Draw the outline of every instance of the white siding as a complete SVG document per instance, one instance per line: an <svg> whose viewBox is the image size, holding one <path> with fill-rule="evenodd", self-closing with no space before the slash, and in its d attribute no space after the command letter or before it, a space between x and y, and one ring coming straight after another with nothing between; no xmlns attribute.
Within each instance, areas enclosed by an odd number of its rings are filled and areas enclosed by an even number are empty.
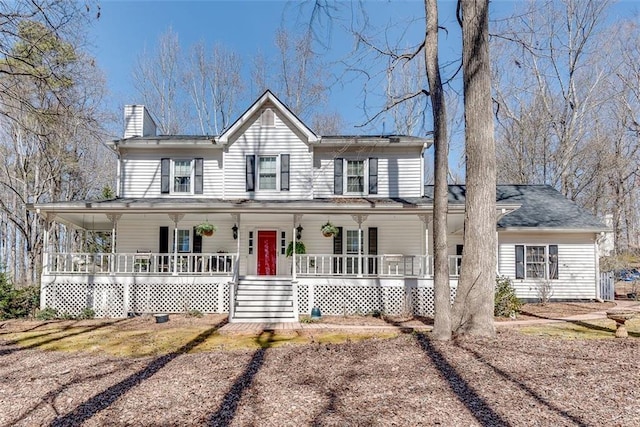
<svg viewBox="0 0 640 427"><path fill-rule="evenodd" d="M197 197L223 198L223 189L221 184L223 175L222 168L222 150L218 148L206 149L201 148L185 150L173 149L160 151L154 148L149 149L140 149L123 151L121 158L121 197L185 197L185 194L177 195L161 194L161 158L184 159L203 158L203 170L204 176L203 195L193 195Z"/></svg>
<svg viewBox="0 0 640 427"><path fill-rule="evenodd" d="M134 253L138 251L150 251L155 253L159 252L159 230L161 226L169 226L169 251L173 251L172 246L175 226L166 214L144 214L135 215L123 215L118 224L117 235L117 252L126 253ZM190 230L191 245L193 241L193 227L206 220L215 225L217 229L213 237L202 237L202 253L214 253L222 251L230 253L236 253L236 242L233 238L231 229L234 224L229 214L210 215L201 215L191 214L178 223L178 229Z"/></svg>
<svg viewBox="0 0 640 427"><path fill-rule="evenodd" d="M518 297L529 299L538 299L538 288L541 283L540 279L515 279L515 245L558 245L558 279L550 281L552 292L551 299L591 299L596 298L596 289L597 283L596 274L594 238L593 234L529 234L499 233L499 273L512 278Z"/></svg>
<svg viewBox="0 0 640 427"><path fill-rule="evenodd" d="M125 129L124 134L124 138L147 136L156 135L156 125L144 105L126 105L124 109Z"/></svg>
<svg viewBox="0 0 640 427"><path fill-rule="evenodd" d="M245 128L240 130L237 138L231 141L228 151L224 156L224 176L225 198L232 199L282 199L286 200L297 199L312 199L312 155L308 147L290 124L284 122L278 111L274 107L275 119L275 127L260 126L260 114L262 110L255 115L253 120ZM256 192L246 192L245 169L245 155L268 156L278 156L282 154L290 154L290 191L268 190L258 190L257 185L258 178L256 174ZM279 182L280 171L279 166L277 172Z"/></svg>
<svg viewBox="0 0 640 427"><path fill-rule="evenodd" d="M419 197L421 193L421 166L420 147L397 148L393 147L365 147L365 148L343 150L339 148L329 149L316 148L314 155L314 196L318 198L330 198L335 197L334 192L334 158L340 158L358 160L365 160L371 157L378 158L378 193L373 197ZM365 182L368 178L368 170L365 169ZM365 183L365 193L369 186ZM345 193L344 197L351 197Z"/></svg>

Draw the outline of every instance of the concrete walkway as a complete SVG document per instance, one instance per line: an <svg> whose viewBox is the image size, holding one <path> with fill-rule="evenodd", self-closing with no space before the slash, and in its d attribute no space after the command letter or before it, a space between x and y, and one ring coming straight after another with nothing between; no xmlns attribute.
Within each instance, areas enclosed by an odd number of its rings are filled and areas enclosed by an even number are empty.
<svg viewBox="0 0 640 427"><path fill-rule="evenodd" d="M319 322L310 323L290 322L266 323L262 322L248 323L228 323L219 330L220 334L237 335L258 335L266 331L286 332L308 334L315 332L325 332L338 331L352 333L383 333L423 331L431 331L433 327L429 325L416 325L414 320L410 326L387 324L389 325L349 325L331 324ZM551 318L505 321L495 321L495 327L503 327L520 326L593 320L606 318L606 310L555 319ZM640 312L640 302L634 301L618 300L615 307L607 310L626 310Z"/></svg>

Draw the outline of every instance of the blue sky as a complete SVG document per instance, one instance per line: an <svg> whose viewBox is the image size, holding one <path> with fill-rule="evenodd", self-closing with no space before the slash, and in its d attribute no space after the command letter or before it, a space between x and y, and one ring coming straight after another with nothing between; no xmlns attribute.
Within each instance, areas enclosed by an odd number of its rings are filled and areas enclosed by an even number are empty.
<svg viewBox="0 0 640 427"><path fill-rule="evenodd" d="M205 40L209 46L217 42L240 54L245 64L249 64L256 53L261 52L266 55L275 55L274 35L285 19L287 26L305 25L309 10L299 7L300 2L272 0L264 1L125 1L102 0L100 4L102 14L89 31L91 49L106 77L109 90L107 105L114 110L122 105L141 102L133 87L132 71L135 60L145 49L150 50L154 48L160 35L170 27L178 34L181 44L186 47L200 40ZM339 85L333 86L329 101L331 108L337 110L344 118L347 124L346 132L353 133L353 125L361 124L365 118L362 108L362 84L358 81L343 80ZM422 0L377 1L369 0L363 2L372 22L381 25L395 21L421 18L425 12ZM449 35L441 38L441 61L459 56L460 44L455 16L455 0L440 1L440 23L450 29ZM349 52L353 44L352 38L340 30L339 25L334 25L330 47L324 52L327 60L335 60ZM518 1L496 0L491 3L492 19L511 13ZM613 14L628 15L639 9L636 0L625 0L612 10ZM247 105L240 105L242 110L253 100L247 100Z"/></svg>
<svg viewBox="0 0 640 427"><path fill-rule="evenodd" d="M259 51L268 56L276 54L274 34L285 18L287 26L305 25L309 9L300 8L298 2L276 1L107 1L101 1L101 17L90 30L90 42L98 64L106 76L109 90L108 103L114 109L124 104L141 103L133 87L132 71L135 60L145 49L150 50L154 48L160 35L170 27L178 34L182 46L185 47L203 39L210 45L218 42L242 55L244 63L248 65L255 54ZM332 88L329 104L344 117L347 124L346 132L352 133L353 125L361 124L365 119L362 109L361 83L346 80ZM364 4L371 20L380 24L423 15L423 1L368 1ZM353 45L353 38L340 30L339 25L334 25L330 48L324 51L326 60L333 61L347 54ZM443 21L452 24L455 11L455 1L445 1L441 11ZM454 53L458 48L459 40L453 46L444 47Z"/></svg>

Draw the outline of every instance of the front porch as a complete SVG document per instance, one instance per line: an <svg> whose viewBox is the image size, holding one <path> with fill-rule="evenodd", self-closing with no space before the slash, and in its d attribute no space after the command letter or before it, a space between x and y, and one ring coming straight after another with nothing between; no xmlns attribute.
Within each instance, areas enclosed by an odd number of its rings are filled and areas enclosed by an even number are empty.
<svg viewBox="0 0 640 427"><path fill-rule="evenodd" d="M48 253L42 280L41 306L54 308L61 313L78 314L85 308L93 309L98 317L123 317L143 313L184 313L195 310L205 313L229 313L231 321L265 321L281 318L284 309L290 321L297 321L300 314L310 314L312 307L319 307L324 314L365 314L376 311L395 314L433 315L433 282L430 256L398 255L347 255L313 254L296 255L296 272L285 276L239 276L240 264L238 254L218 254L120 253L116 254L74 253ZM460 256L450 256L452 295L453 299L460 263ZM250 282L257 291L248 301L243 287ZM252 315L252 309L261 313Z"/></svg>
<svg viewBox="0 0 640 427"><path fill-rule="evenodd" d="M236 253L154 253L150 252L120 253L55 252L44 255L43 276L113 275L156 276L223 276L234 275L237 265L239 272L242 261L247 261L247 257L241 257ZM431 279L433 275L432 264L432 256L396 254L366 255L304 254L294 254L288 261L288 274L279 274L277 276L294 279L300 277L373 277L416 278ZM458 278L461 261L461 256L452 254L449 258L450 277ZM295 273L290 269L294 261L296 265Z"/></svg>

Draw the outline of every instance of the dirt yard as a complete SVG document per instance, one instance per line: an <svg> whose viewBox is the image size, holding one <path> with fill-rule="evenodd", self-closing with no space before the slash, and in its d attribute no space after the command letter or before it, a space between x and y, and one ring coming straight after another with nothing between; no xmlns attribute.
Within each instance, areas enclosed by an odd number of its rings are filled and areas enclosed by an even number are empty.
<svg viewBox="0 0 640 427"><path fill-rule="evenodd" d="M147 322L148 331L142 318L114 325L100 320L61 324L40 322L6 323L0 325L0 426L202 425L275 426L334 425L467 426L471 425L640 426L640 340L637 333L626 339L565 339L526 335L511 329L499 329L497 339L467 339L446 343L434 342L421 333L401 334L395 338L327 343L317 340L301 344L283 343L270 331L252 339L254 347L234 350L211 345L221 319L208 317L201 319L171 319L172 328ZM154 356L134 357L116 356L94 349L105 336L95 335L95 345L89 339L81 351L42 350L49 345L114 327L107 334L114 343L136 339L142 342L171 330L181 332L183 340L168 353L164 346ZM23 331L20 340L15 340L17 330Z"/></svg>

